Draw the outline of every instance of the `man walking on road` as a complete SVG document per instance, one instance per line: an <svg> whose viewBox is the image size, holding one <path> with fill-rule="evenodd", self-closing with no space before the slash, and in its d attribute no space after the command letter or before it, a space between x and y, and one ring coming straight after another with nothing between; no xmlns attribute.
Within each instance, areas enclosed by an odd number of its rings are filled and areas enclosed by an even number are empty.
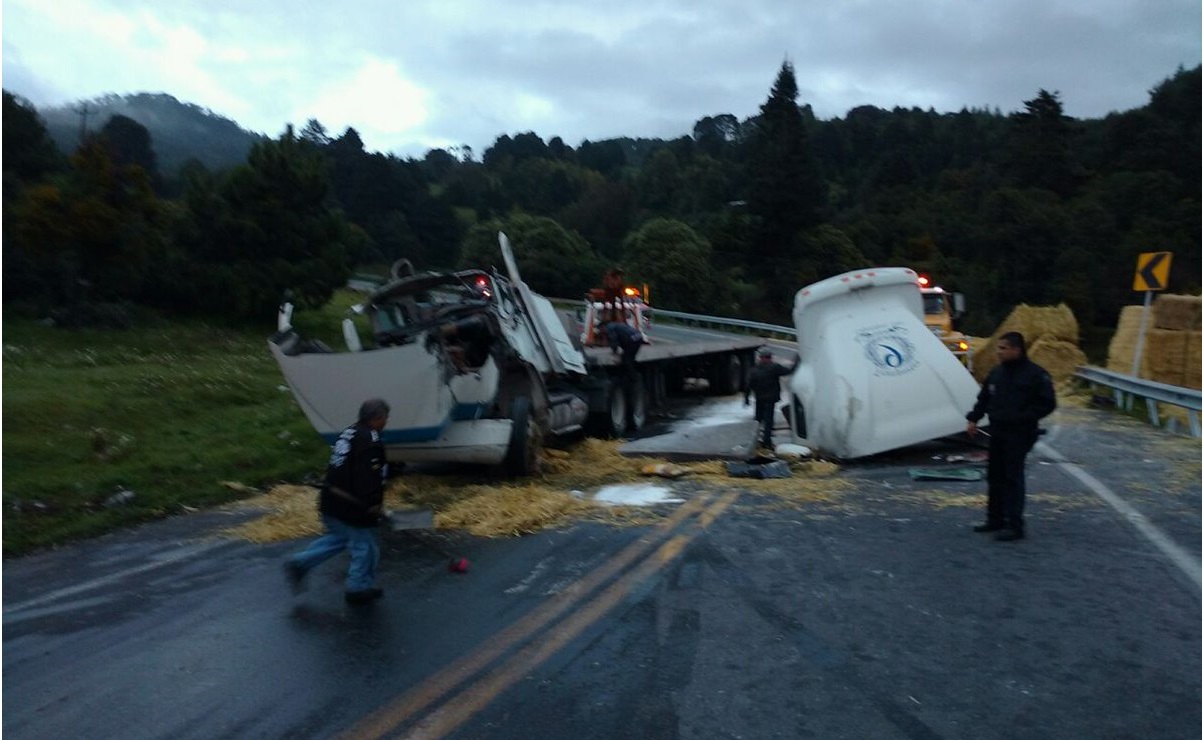
<svg viewBox="0 0 1204 740"><path fill-rule="evenodd" d="M987 415L990 420L987 515L985 523L973 527L976 532L997 532L996 539L1002 541L1020 540L1024 538L1025 458L1039 436L1038 422L1056 409L1056 399L1052 381L1048 372L1027 358L1024 336L1017 332L1007 332L999 338L996 348L999 364L991 371L982 387L974 407L967 415L967 434L973 437L978 431L977 422Z"/></svg>
<svg viewBox="0 0 1204 740"><path fill-rule="evenodd" d="M346 579L345 600L353 604L368 603L382 596L383 590L374 586L379 550L376 538L376 528L382 514L384 483L388 471L384 450L379 435L389 416L389 405L381 399L369 399L361 405L356 423L344 430L334 444L319 499L319 510L326 533L286 561L285 570L296 593L302 590L304 577L309 570L346 549L351 557Z"/></svg>
<svg viewBox="0 0 1204 740"><path fill-rule="evenodd" d="M759 425L759 433L762 448L773 450L772 435L776 405L781 397L780 378L793 372L798 365L798 358L790 368L774 362L772 350L766 346L757 352L758 360L750 372L744 396L744 405L749 406L750 394L755 396L755 417Z"/></svg>

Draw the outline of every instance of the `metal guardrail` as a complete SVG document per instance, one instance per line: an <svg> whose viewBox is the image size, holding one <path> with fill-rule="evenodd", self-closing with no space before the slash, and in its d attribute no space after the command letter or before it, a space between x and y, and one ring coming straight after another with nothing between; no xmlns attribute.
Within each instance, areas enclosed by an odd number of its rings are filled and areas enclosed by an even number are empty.
<svg viewBox="0 0 1204 740"><path fill-rule="evenodd" d="M688 326L705 327L709 326L740 329L750 332L760 332L784 335L791 340L795 340L796 332L795 328L747 320L693 314L656 308L649 306L648 310L654 319L658 318L668 318ZM571 310L579 308L582 304L581 300L553 298L549 301L559 308Z"/></svg>
<svg viewBox="0 0 1204 740"><path fill-rule="evenodd" d="M693 326L705 326L710 325L742 329L753 332L761 332L785 335L791 339L796 338L796 330L792 327L787 327L760 322L729 318L699 315L661 309L649 308L653 318L660 317L669 318Z"/></svg>
<svg viewBox="0 0 1204 740"><path fill-rule="evenodd" d="M1200 437L1201 391L1139 378L1092 366L1078 366L1074 375L1095 385L1101 385L1112 389L1117 407L1130 409L1135 398L1141 398L1145 400L1150 423L1155 426L1161 426L1157 404L1166 403L1186 409L1190 431L1193 437ZM1174 418L1167 420L1171 425L1175 422Z"/></svg>

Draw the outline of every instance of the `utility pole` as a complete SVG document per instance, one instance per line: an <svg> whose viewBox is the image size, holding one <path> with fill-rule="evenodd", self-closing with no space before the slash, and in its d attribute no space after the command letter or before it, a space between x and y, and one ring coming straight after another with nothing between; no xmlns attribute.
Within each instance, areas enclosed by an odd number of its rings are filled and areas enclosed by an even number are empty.
<svg viewBox="0 0 1204 740"><path fill-rule="evenodd" d="M97 112L95 109L90 109L88 103L84 102L81 106L74 108L74 112L80 115L81 119L80 128L80 146L84 145L87 135L87 118L90 113Z"/></svg>

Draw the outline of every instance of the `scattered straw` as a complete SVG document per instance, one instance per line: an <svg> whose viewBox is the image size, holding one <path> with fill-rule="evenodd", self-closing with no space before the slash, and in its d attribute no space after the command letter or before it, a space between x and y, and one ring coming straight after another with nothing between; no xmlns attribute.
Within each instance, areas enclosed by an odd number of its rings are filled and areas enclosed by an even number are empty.
<svg viewBox="0 0 1204 740"><path fill-rule="evenodd" d="M515 481L486 477L407 474L392 480L385 491L385 508L394 510L418 508L432 510L437 529L461 529L478 536L518 536L580 520L600 521L616 525L643 525L662 519L665 511L650 507L598 505L582 494L610 485L645 481L648 466L671 468L692 486L729 489L736 486L745 491L767 494L792 505L834 503L852 484L836 476L840 466L820 459L792 463L793 477L782 479L731 479L722 460L682 464L627 458L619 454L620 441L587 438L567 450L545 450L541 476ZM305 486L277 486L266 494L241 502L238 506L265 511L260 518L227 531L255 542L271 542L316 535L322 530L316 510L317 489Z"/></svg>
<svg viewBox="0 0 1204 740"><path fill-rule="evenodd" d="M252 508L266 511L262 517L226 530L228 534L239 536L254 542L263 543L294 539L319 534L322 529L316 507L318 493L316 488L298 485L278 485L262 495L233 504L237 508Z"/></svg>

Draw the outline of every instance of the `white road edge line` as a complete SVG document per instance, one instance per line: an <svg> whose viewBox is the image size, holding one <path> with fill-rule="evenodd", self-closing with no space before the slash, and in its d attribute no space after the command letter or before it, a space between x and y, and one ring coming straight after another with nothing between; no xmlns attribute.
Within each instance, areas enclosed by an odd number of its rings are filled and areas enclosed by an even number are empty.
<svg viewBox="0 0 1204 740"><path fill-rule="evenodd" d="M1040 442L1037 446L1039 452L1054 461L1068 474L1079 481L1108 504L1135 527L1145 538L1159 550L1193 582L1198 595L1201 587L1201 562L1173 541L1143 515L1105 485L1078 465L1070 462L1067 458L1044 442Z"/></svg>
<svg viewBox="0 0 1204 740"><path fill-rule="evenodd" d="M44 594L39 597L15 604L4 606L3 611L5 615L26 610L50 602L103 586L129 576L155 569L175 562L185 558L189 558L230 543L226 540L216 540L209 542L186 546L158 560Z"/></svg>

